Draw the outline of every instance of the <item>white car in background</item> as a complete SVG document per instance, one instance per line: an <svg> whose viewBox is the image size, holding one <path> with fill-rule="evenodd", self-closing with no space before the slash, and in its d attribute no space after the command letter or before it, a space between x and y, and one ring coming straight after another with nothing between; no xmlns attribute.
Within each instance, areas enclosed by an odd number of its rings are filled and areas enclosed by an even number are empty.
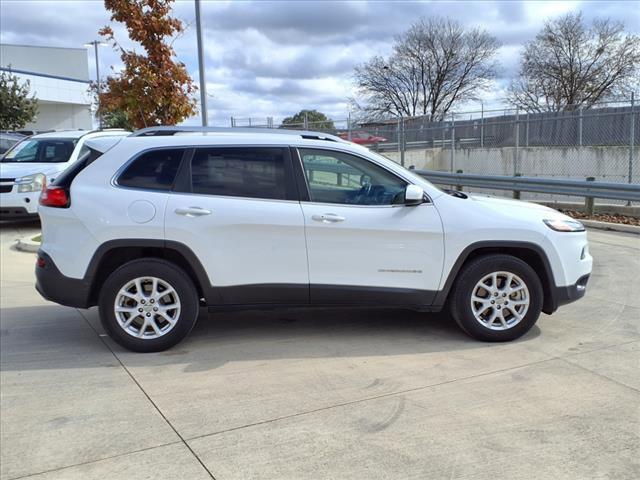
<svg viewBox="0 0 640 480"><path fill-rule="evenodd" d="M0 160L0 219L22 218L37 215L38 197L46 185L54 181L56 177L83 155L87 148L84 144L87 140L104 137L125 136L131 133L121 129L109 129L96 131L74 130L53 132L34 135L24 139L8 150Z"/></svg>
<svg viewBox="0 0 640 480"><path fill-rule="evenodd" d="M2 155L10 149L17 143L24 139L27 136L18 133L12 132L0 132L0 155Z"/></svg>

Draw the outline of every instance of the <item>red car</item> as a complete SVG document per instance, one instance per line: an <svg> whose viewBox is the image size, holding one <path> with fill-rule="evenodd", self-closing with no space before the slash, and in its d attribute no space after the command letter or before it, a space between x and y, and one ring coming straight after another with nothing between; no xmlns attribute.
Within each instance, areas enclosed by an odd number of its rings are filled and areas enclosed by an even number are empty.
<svg viewBox="0 0 640 480"><path fill-rule="evenodd" d="M376 136L364 131L352 131L351 134L351 142L362 145L368 145L386 142L388 139L378 136ZM338 135L345 140L349 140L349 136L348 132L343 132Z"/></svg>

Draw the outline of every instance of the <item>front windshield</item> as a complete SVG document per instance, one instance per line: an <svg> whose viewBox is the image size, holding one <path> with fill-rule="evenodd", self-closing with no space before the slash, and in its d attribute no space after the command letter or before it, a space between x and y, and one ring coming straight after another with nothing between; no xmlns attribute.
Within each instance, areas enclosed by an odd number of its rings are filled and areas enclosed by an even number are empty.
<svg viewBox="0 0 640 480"><path fill-rule="evenodd" d="M32 138L23 140L15 145L4 155L0 161L7 163L9 162L22 163L59 163L68 161L77 143L77 139L43 138L38 139Z"/></svg>

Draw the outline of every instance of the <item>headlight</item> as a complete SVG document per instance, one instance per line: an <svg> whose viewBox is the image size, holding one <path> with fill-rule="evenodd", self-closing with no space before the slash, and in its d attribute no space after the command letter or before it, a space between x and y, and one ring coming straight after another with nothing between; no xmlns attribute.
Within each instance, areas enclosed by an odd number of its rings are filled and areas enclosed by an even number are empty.
<svg viewBox="0 0 640 480"><path fill-rule="evenodd" d="M561 232L580 232L585 231L585 227L581 222L574 220L552 219L545 219L544 222L547 226L553 230Z"/></svg>
<svg viewBox="0 0 640 480"><path fill-rule="evenodd" d="M43 190L46 184L46 177L43 173L34 174L22 177L16 180L16 184L18 187L18 192L21 193L34 192L38 192Z"/></svg>

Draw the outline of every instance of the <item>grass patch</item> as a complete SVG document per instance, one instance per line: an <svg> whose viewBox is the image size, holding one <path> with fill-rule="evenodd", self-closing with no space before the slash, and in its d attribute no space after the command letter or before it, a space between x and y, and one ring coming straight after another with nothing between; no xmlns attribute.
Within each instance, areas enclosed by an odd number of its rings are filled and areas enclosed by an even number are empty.
<svg viewBox="0 0 640 480"><path fill-rule="evenodd" d="M31 240L37 243L41 243L42 241L42 234L39 234L31 238Z"/></svg>

